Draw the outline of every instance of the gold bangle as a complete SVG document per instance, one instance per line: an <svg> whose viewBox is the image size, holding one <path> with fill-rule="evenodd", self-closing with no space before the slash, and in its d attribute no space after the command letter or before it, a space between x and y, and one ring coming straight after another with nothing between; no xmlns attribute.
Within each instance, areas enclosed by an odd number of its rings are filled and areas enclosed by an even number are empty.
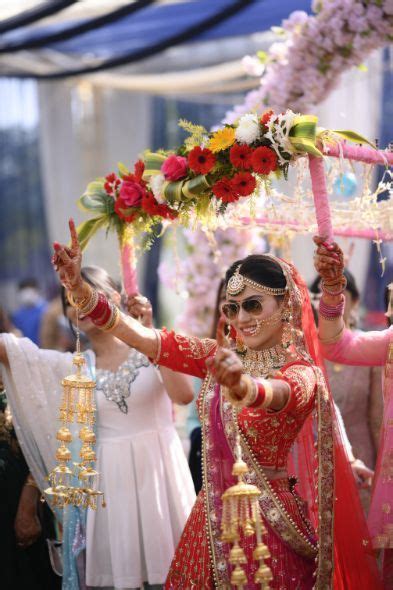
<svg viewBox="0 0 393 590"><path fill-rule="evenodd" d="M101 326L100 329L106 332L108 332L112 331L116 328L120 321L121 317L120 310L114 305L110 303L112 309L110 318L109 319L104 326Z"/></svg>
<svg viewBox="0 0 393 590"><path fill-rule="evenodd" d="M78 301L76 301L74 296L71 291L67 291L67 298L72 307L76 308L85 315L93 310L96 305L98 301L98 292L94 289L87 283L83 283L83 290L88 292Z"/></svg>
<svg viewBox="0 0 393 590"><path fill-rule="evenodd" d="M37 484L30 474L28 475L24 484L25 487L32 487L38 490L40 490Z"/></svg>
<svg viewBox="0 0 393 590"><path fill-rule="evenodd" d="M221 387L224 397L235 407L240 409L246 407L254 402L256 398L258 392L256 383L249 375L243 374L242 377L246 383L246 394L240 399L234 396L229 388L225 386Z"/></svg>
<svg viewBox="0 0 393 590"><path fill-rule="evenodd" d="M247 374L243 374L242 377L246 382L247 389L246 394L241 401L242 401L243 406L248 406L253 404L256 400L258 393L257 382Z"/></svg>
<svg viewBox="0 0 393 590"><path fill-rule="evenodd" d="M345 329L345 324L343 324L343 325L339 332L335 335L331 337L327 338L320 338L318 335L318 338L322 345L323 344L334 344L340 340L342 336Z"/></svg>

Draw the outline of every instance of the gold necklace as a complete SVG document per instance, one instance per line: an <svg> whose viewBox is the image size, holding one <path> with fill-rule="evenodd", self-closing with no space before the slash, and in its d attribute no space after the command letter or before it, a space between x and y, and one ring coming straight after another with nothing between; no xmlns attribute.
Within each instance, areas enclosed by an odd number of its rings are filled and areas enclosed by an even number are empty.
<svg viewBox="0 0 393 590"><path fill-rule="evenodd" d="M287 361L287 352L282 345L279 344L269 348L261 350L255 350L247 349L242 360L243 366L246 373L256 377L266 377L271 373L281 368Z"/></svg>

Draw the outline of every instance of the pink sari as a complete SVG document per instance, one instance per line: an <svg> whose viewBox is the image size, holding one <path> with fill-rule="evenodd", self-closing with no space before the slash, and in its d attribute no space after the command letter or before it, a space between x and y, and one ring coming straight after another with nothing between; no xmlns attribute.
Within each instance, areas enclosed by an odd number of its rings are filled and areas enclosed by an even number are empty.
<svg viewBox="0 0 393 590"><path fill-rule="evenodd" d="M368 525L374 548L384 550L384 568L383 577L386 588L393 588L393 433L393 326L392 328L379 332L354 333L346 329L339 341L335 343L322 345L323 354L327 359L344 364L359 365L385 365L383 389L384 393L384 418L382 427L370 509L368 517Z"/></svg>

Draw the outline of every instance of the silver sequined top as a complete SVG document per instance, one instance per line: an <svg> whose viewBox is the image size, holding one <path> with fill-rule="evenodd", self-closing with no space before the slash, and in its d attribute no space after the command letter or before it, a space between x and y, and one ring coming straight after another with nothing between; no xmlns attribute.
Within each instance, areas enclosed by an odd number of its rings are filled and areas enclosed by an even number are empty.
<svg viewBox="0 0 393 590"><path fill-rule="evenodd" d="M140 367L148 367L150 363L147 357L134 349L131 349L129 356L119 367L116 372L100 369L96 369L96 384L97 396L102 392L108 401L111 401L117 404L121 412L128 414L128 406L126 400L132 392L132 384L138 376Z"/></svg>

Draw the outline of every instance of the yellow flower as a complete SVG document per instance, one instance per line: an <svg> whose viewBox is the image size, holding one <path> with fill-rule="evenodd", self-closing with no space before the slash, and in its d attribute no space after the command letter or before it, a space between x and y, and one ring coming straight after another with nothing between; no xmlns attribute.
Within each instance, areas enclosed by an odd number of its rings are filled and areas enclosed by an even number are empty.
<svg viewBox="0 0 393 590"><path fill-rule="evenodd" d="M208 148L215 153L222 151L231 146L232 146L235 140L235 130L231 127L225 127L215 132L210 140Z"/></svg>

